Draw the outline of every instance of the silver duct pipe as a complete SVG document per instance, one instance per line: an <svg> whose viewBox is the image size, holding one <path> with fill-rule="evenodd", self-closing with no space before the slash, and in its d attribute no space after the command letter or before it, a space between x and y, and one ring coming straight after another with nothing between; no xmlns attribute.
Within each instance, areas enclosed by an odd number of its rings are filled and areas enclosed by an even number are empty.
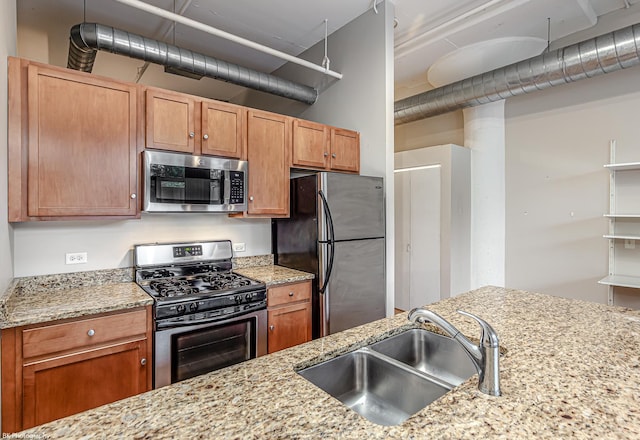
<svg viewBox="0 0 640 440"><path fill-rule="evenodd" d="M640 64L640 23L519 62L394 102L394 123L398 125L464 108L483 104L548 88L554 86L600 75Z"/></svg>
<svg viewBox="0 0 640 440"><path fill-rule="evenodd" d="M199 78L203 76L225 81L245 87L302 102L310 105L316 102L319 92L314 88L241 66L227 62L159 41L150 39L108 26L94 23L82 23L72 27L70 34L70 42L67 68L91 72L96 55L98 50L105 50L109 52L165 66L167 71Z"/></svg>

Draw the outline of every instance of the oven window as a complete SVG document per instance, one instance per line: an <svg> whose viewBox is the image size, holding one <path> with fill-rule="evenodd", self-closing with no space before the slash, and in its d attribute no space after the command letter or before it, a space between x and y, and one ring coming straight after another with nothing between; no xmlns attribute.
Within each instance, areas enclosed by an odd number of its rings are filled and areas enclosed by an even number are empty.
<svg viewBox="0 0 640 440"><path fill-rule="evenodd" d="M190 332L173 335L172 352L172 383L183 380L241 362L256 357L255 348L255 331L251 331L255 324L255 319L246 319Z"/></svg>

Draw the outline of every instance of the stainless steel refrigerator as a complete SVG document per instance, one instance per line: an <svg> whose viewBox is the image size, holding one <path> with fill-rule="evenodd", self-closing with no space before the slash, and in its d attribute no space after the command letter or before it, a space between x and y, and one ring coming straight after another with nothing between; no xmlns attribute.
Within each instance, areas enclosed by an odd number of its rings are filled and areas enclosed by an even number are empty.
<svg viewBox="0 0 640 440"><path fill-rule="evenodd" d="M382 178L325 172L291 179L291 199L290 219L272 219L272 235L273 251L276 264L308 272L314 273L312 304L314 338L334 333L385 317L385 228L384 187Z"/></svg>

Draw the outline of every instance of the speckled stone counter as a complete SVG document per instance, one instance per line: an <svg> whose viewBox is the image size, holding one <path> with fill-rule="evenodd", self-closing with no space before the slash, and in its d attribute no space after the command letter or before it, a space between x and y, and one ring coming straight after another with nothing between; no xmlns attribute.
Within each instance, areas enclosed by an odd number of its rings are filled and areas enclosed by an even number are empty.
<svg viewBox="0 0 640 440"><path fill-rule="evenodd" d="M405 313L156 390L26 431L51 438L144 438L163 439L184 438L275 439L279 438L332 439L446 438L451 439L565 439L640 438L640 312L504 288L487 287L430 305L467 335L478 337L479 329L475 323L455 312L459 308L486 318L497 332L506 351L501 360L502 397L490 397L477 391L476 375L398 426L385 427L371 423L298 375L295 370L380 339L408 327Z"/></svg>
<svg viewBox="0 0 640 440"><path fill-rule="evenodd" d="M132 281L132 268L119 269L19 278L14 280L5 295L3 313L0 317L0 328L6 328L96 314L148 305L153 303L153 299Z"/></svg>
<svg viewBox="0 0 640 440"><path fill-rule="evenodd" d="M314 279L314 275L309 273L274 265L269 265L265 266L257 266L233 269L235 273L266 283L267 287L275 285Z"/></svg>

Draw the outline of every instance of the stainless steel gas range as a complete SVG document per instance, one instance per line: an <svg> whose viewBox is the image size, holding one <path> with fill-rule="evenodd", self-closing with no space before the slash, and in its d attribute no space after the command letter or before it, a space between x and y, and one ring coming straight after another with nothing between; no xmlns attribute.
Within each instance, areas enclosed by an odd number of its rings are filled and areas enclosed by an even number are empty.
<svg viewBox="0 0 640 440"><path fill-rule="evenodd" d="M136 281L154 300L154 389L260 356L267 353L267 334L266 285L232 272L232 248L230 240L187 243L143 244L134 246Z"/></svg>

